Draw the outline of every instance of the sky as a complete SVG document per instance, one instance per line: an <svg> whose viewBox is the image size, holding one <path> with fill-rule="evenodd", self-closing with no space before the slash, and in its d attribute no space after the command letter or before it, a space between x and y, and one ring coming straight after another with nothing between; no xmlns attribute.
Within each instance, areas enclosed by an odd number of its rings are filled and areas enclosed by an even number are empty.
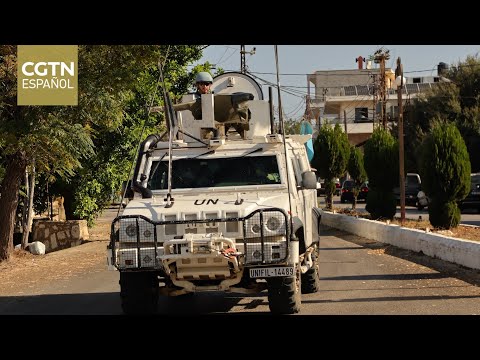
<svg viewBox="0 0 480 360"><path fill-rule="evenodd" d="M288 91L295 94L282 93L281 101L286 117L295 119L301 118L305 110L305 96L307 92L307 74L322 70L334 70L357 69L358 65L355 59L361 56L367 59L378 49L383 48L390 52L390 58L385 65L395 70L397 57L401 58L405 77L437 76L437 63L443 62L449 65L454 65L463 60L469 55L476 55L480 53L480 45L278 45L278 62L281 87L289 87ZM264 80L277 83L274 45L245 45L245 51L251 51L255 46L255 55L246 54L246 63L248 70ZM240 71L240 45L210 45L203 52L203 56L199 63L209 62L216 65L226 71ZM263 85L263 98L268 99L268 87ZM314 96L314 86L310 84L310 94ZM276 96L278 92L274 89L274 104L278 102ZM378 68L378 63L372 65Z"/></svg>

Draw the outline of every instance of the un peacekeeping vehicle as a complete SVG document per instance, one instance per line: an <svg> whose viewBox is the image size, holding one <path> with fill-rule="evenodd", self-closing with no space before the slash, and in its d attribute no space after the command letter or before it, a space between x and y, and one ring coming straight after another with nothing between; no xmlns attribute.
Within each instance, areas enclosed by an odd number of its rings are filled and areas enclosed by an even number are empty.
<svg viewBox="0 0 480 360"><path fill-rule="evenodd" d="M213 93L196 98L194 94L184 95L181 103L166 108L168 130L163 136L156 134L150 135L141 143L132 181L134 194L121 215L112 222L108 258L109 269L120 271L121 302L124 313L153 313L157 310L159 295L178 296L198 292L231 292L249 294L267 291L270 312L278 314L289 314L299 312L301 307L301 294L317 292L319 288L319 233L320 213L317 208L316 177L310 166L305 146L311 135L284 135L274 132L273 109L272 99L264 100L262 90L253 78L243 73L230 72L215 77L212 86Z"/></svg>

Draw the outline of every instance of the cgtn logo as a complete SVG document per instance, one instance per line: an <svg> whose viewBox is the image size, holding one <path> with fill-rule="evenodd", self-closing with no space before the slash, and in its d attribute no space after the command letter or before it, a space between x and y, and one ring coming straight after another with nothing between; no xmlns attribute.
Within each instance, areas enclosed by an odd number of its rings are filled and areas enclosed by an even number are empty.
<svg viewBox="0 0 480 360"><path fill-rule="evenodd" d="M17 48L17 94L17 105L77 105L78 101L78 46L74 45L19 45Z"/></svg>
<svg viewBox="0 0 480 360"><path fill-rule="evenodd" d="M65 73L71 77L75 77L75 64L73 61L68 64L64 62L25 62L22 66L22 72L27 78L22 78L22 88L34 88L73 89L70 78L66 77Z"/></svg>

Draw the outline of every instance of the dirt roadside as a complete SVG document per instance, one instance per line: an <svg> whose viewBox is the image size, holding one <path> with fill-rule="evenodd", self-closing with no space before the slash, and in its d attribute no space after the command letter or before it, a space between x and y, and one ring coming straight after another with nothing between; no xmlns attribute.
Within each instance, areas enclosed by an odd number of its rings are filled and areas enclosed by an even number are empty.
<svg viewBox="0 0 480 360"><path fill-rule="evenodd" d="M106 249L109 239L111 221L116 214L116 210L112 209L107 209L97 220L95 226L89 229L89 240L78 246L42 255L33 255L27 251L15 249L9 261L0 262L0 296L27 293L34 293L44 285L49 282L61 280L76 276L76 275L99 271L106 269Z"/></svg>

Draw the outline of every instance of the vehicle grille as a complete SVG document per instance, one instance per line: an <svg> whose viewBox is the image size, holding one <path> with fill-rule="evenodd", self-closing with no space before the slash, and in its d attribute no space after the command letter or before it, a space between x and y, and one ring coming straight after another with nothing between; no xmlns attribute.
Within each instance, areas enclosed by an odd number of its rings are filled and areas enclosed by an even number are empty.
<svg viewBox="0 0 480 360"><path fill-rule="evenodd" d="M217 213L206 213L203 219L198 219L196 214L182 215L183 219L177 219L173 216L166 216L164 221L153 221L141 215L125 215L117 217L112 223L110 247L114 255L112 261L115 266L138 268L160 268L157 257L164 254L163 242L167 240L182 239L188 234L220 234L224 237L235 241L237 251L241 253L245 264L260 264L279 263L285 261L288 255L289 228L287 215L282 209L274 208L257 210L245 217L229 217L238 214L226 212L224 218L212 218Z"/></svg>

